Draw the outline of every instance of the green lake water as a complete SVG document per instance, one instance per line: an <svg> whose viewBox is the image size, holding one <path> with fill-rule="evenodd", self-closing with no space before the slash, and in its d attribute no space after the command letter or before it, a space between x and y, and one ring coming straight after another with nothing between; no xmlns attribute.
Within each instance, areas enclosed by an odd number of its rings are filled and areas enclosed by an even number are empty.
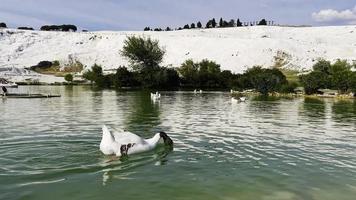
<svg viewBox="0 0 356 200"><path fill-rule="evenodd" d="M19 88L20 92L38 92L61 94L62 98L44 99L0 99L0 199L8 200L17 199L35 200L78 199L92 200L97 199L132 199L223 200L245 199L250 200L352 200L356 199L356 102L352 101L323 100L299 98L295 99L250 99L244 103L231 103L229 93L219 92L212 92L195 95L191 92L161 92L163 98L158 102L151 101L149 92L136 91L120 92L110 90L96 91L88 87L24 86ZM152 152L131 156L122 160L102 155L99 149L101 137L101 128L103 124L125 129L147 138L160 131L165 131L175 142L174 150L169 153L162 146Z"/></svg>

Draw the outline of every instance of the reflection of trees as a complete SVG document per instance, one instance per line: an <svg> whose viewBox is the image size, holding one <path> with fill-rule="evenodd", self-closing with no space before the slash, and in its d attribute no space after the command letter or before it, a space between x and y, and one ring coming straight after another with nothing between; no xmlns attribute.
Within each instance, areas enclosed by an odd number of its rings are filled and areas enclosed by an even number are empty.
<svg viewBox="0 0 356 200"><path fill-rule="evenodd" d="M147 136L152 136L152 133L155 129L160 123L159 114L159 102L155 102L151 101L150 94L146 92L142 91L140 92L131 93L133 96L128 96L129 100L130 108L125 119L125 128L133 132L139 133L143 133L150 134Z"/></svg>
<svg viewBox="0 0 356 200"><path fill-rule="evenodd" d="M332 116L335 120L340 121L347 122L356 123L356 101L337 101L333 103L332 108Z"/></svg>
<svg viewBox="0 0 356 200"><path fill-rule="evenodd" d="M103 90L99 90L93 89L92 94L91 92L92 96L92 103L93 111L97 113L101 113L103 109Z"/></svg>
<svg viewBox="0 0 356 200"><path fill-rule="evenodd" d="M313 121L323 119L325 118L325 112L326 108L325 101L317 98L305 98L304 101L302 108L303 112L299 113L302 115L305 115L313 120L310 121Z"/></svg>
<svg viewBox="0 0 356 200"><path fill-rule="evenodd" d="M277 97L269 96L265 96L261 95L263 96L258 96L252 97L252 98L249 104L251 110L254 110L253 114L254 113L255 113L259 116L262 114L267 114L269 115L273 113L274 114L280 113L280 109L281 99Z"/></svg>

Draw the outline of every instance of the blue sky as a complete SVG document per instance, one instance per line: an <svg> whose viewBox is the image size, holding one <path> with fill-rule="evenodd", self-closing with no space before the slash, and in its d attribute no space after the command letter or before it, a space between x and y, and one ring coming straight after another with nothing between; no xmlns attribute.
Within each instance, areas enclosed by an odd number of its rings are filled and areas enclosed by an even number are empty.
<svg viewBox="0 0 356 200"><path fill-rule="evenodd" d="M185 24L200 21L205 24L208 19L213 18L235 19L239 18L243 21L255 21L265 17L268 20L272 20L280 24L305 25L335 25L356 24L356 0L249 0L245 1L241 0L0 0L0 22L5 22L9 27L28 26L38 28L42 25L49 24L74 24L81 28L92 30L141 30L146 26L163 28L168 26L175 27L183 26Z"/></svg>

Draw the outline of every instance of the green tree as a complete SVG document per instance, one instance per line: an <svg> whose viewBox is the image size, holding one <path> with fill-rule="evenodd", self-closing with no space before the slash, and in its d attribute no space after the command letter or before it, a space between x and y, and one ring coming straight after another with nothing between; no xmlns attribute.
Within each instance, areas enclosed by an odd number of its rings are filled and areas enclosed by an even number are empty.
<svg viewBox="0 0 356 200"><path fill-rule="evenodd" d="M356 72L352 72L352 73L350 84L351 90L355 95L356 93Z"/></svg>
<svg viewBox="0 0 356 200"><path fill-rule="evenodd" d="M64 78L67 82L72 82L73 80L73 75L71 74L66 74Z"/></svg>
<svg viewBox="0 0 356 200"><path fill-rule="evenodd" d="M264 19L263 19L257 24L260 25L267 25L267 21Z"/></svg>
<svg viewBox="0 0 356 200"><path fill-rule="evenodd" d="M241 24L240 19L236 19L238 20L236 21L237 27L241 27L242 26L242 22Z"/></svg>
<svg viewBox="0 0 356 200"><path fill-rule="evenodd" d="M259 92L264 95L268 95L269 92L278 91L280 91L282 85L284 85L288 83L285 76L284 75L281 71L275 68L273 69L264 69L258 66L256 66L246 71L245 75L250 85Z"/></svg>
<svg viewBox="0 0 356 200"><path fill-rule="evenodd" d="M193 62L193 60L186 60L181 66L178 70L178 71L182 78L183 84L191 86L194 86L198 80L199 65Z"/></svg>
<svg viewBox="0 0 356 200"><path fill-rule="evenodd" d="M351 70L352 66L347 63L347 61L343 60L338 60L332 65L331 66L330 70L332 83L333 87L334 88L338 90L342 93L344 93L348 91L352 86L353 73Z"/></svg>
<svg viewBox="0 0 356 200"><path fill-rule="evenodd" d="M228 27L234 27L235 25L235 21L236 20L232 19L228 22Z"/></svg>
<svg viewBox="0 0 356 200"><path fill-rule="evenodd" d="M220 27L224 27L223 19L221 18L220 17L219 26Z"/></svg>
<svg viewBox="0 0 356 200"><path fill-rule="evenodd" d="M153 40L150 38L131 36L129 36L124 42L123 51L122 49L121 53L124 57L128 58L131 64L131 67L135 70L140 71L144 69L145 68L154 68L159 66L159 65L162 61L165 54L165 50L161 47L159 45L159 41L157 40Z"/></svg>
<svg viewBox="0 0 356 200"><path fill-rule="evenodd" d="M313 69L314 71L318 71L323 73L327 75L330 75L331 73L331 63L328 61L324 60L320 60L315 64L313 65Z"/></svg>
<svg viewBox="0 0 356 200"><path fill-rule="evenodd" d="M190 27L191 29L195 29L196 27L194 23L192 23Z"/></svg>
<svg viewBox="0 0 356 200"><path fill-rule="evenodd" d="M135 78L135 73L133 72L128 71L128 69L127 68L123 66L123 67L120 66L116 71L116 72L113 78L114 79L113 82L115 88L128 87L138 86L139 85L136 79Z"/></svg>
<svg viewBox="0 0 356 200"><path fill-rule="evenodd" d="M7 28L7 27L6 23L2 22L0 24L0 28Z"/></svg>
<svg viewBox="0 0 356 200"><path fill-rule="evenodd" d="M202 25L200 21L197 23L197 28L200 28L198 29L202 28Z"/></svg>
<svg viewBox="0 0 356 200"><path fill-rule="evenodd" d="M102 68L100 65L94 64L91 69L91 70L86 71L83 75L83 79L84 78L88 80L92 82L90 83L95 83L95 85L102 88L106 87L110 87L112 84L112 80L110 76L104 76L103 73Z"/></svg>
<svg viewBox="0 0 356 200"><path fill-rule="evenodd" d="M304 88L306 94L313 94L317 93L319 89L324 88L325 88L325 74L319 71L314 71L308 74L302 75L298 78L300 78L300 81Z"/></svg>
<svg viewBox="0 0 356 200"><path fill-rule="evenodd" d="M215 18L213 18L211 24L213 28L215 28L217 24Z"/></svg>
<svg viewBox="0 0 356 200"><path fill-rule="evenodd" d="M206 28L212 28L212 20L209 20L206 25Z"/></svg>

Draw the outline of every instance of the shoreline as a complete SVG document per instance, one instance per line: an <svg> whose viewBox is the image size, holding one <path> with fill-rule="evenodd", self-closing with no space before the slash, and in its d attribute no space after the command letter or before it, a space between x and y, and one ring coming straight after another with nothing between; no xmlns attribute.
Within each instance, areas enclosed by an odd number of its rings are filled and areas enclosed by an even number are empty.
<svg viewBox="0 0 356 200"><path fill-rule="evenodd" d="M316 94L310 95L305 94L287 93L271 93L266 97L288 98L306 98L323 99L356 100L356 97L352 97L351 95L340 95L336 96L326 95L320 95ZM104 90L127 91L189 91L194 92L194 88L183 88L185 87L178 88L174 88L170 89L166 88L132 88L129 87L125 88L110 88L101 89L99 90ZM20 86L87 86L91 87L96 88L95 86L89 83L84 84L82 83L73 84L69 83L58 83L46 84L42 83L36 84L30 84L16 83ZM236 96L238 97L242 95L242 96L253 97L261 97L265 96L255 92L241 92L235 91L232 93L230 92L232 97ZM213 89L206 89L202 90L206 93L209 92L224 92L228 93L230 91L227 89L216 89L211 88Z"/></svg>

